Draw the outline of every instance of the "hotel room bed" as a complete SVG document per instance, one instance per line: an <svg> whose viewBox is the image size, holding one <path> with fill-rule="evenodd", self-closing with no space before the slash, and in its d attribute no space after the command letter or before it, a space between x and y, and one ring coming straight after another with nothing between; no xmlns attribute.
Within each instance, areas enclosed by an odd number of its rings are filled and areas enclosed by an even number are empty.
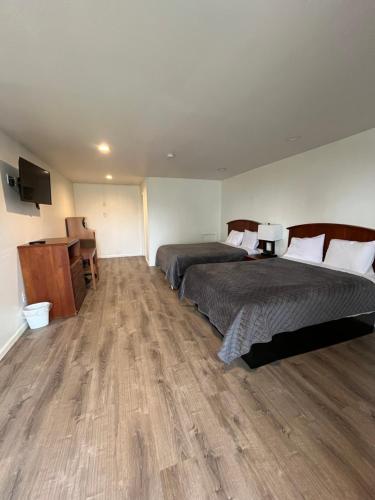
<svg viewBox="0 0 375 500"><path fill-rule="evenodd" d="M243 261L248 254L243 248L231 246L227 244L218 242L208 242L206 243L184 244L172 244L159 247L156 256L156 266L160 268L165 274L171 286L176 289L180 286L183 277L186 271L191 265L209 263L219 263L239 261ZM250 231L257 231L258 226L258 222L247 220L236 220L228 223L228 234L233 230L242 232L246 229Z"/></svg>
<svg viewBox="0 0 375 500"><path fill-rule="evenodd" d="M228 245L224 243L216 242L211 242L207 243L187 244L166 245L159 247L156 257L156 264L166 275L166 277L173 288L179 288L183 277L187 269L192 265L206 263L218 263L238 261L243 261L247 254L246 250Z"/></svg>
<svg viewBox="0 0 375 500"><path fill-rule="evenodd" d="M253 345L270 342L275 334L296 331L309 326L325 323L356 315L367 314L375 311L375 283L373 279L329 268L282 258L255 261L228 263L220 265L210 264L192 266L187 270L180 289L180 297L191 300L219 331L224 337L219 356L226 364L250 352ZM375 231L369 230L368 240L355 239L361 241L370 241L375 238ZM331 237L326 227L327 246ZM290 228L290 237L297 232ZM316 234L320 234L324 228L318 228ZM297 231L298 235L311 234Z"/></svg>

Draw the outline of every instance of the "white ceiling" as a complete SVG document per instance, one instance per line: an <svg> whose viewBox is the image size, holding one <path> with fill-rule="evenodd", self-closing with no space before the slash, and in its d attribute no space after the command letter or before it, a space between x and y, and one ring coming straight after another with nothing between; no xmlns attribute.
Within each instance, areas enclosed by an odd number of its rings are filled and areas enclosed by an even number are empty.
<svg viewBox="0 0 375 500"><path fill-rule="evenodd" d="M0 0L0 127L70 179L80 182L103 182L106 174L111 173L117 183L139 182L143 176L159 176L221 179L356 133L375 126L375 0L106 0ZM103 140L111 144L113 152L109 157L100 156L93 145ZM297 142L286 142L289 136L302 136ZM167 160L166 154L171 151L176 153L176 159Z"/></svg>

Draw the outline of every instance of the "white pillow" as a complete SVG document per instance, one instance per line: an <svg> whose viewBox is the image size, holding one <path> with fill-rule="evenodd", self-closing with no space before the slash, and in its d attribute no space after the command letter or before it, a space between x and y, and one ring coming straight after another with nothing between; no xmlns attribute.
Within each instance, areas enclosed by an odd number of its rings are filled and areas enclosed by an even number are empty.
<svg viewBox="0 0 375 500"><path fill-rule="evenodd" d="M226 244L227 243L234 246L239 246L241 245L244 233L238 231L232 230L228 236L226 240Z"/></svg>
<svg viewBox="0 0 375 500"><path fill-rule="evenodd" d="M325 258L324 263L339 268L363 274L371 273L375 255L375 240L370 242L361 242L336 239L331 239Z"/></svg>
<svg viewBox="0 0 375 500"><path fill-rule="evenodd" d="M247 250L253 250L257 248L259 243L258 237L258 233L253 231L245 230L244 233L241 245L241 248L243 248Z"/></svg>
<svg viewBox="0 0 375 500"><path fill-rule="evenodd" d="M323 234L318 236L309 238L301 238L293 237L291 241L285 256L299 259L317 263L321 263L323 260L323 249L325 234Z"/></svg>

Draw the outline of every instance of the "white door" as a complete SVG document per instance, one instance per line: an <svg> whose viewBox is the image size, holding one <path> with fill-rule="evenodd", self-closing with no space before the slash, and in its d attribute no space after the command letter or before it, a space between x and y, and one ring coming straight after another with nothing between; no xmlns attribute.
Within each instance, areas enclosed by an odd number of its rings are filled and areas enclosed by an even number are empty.
<svg viewBox="0 0 375 500"><path fill-rule="evenodd" d="M142 239L143 241L142 208L140 186L120 185L74 184L76 215L86 217L88 227L96 231L97 244L99 257L112 257L142 255L143 251Z"/></svg>

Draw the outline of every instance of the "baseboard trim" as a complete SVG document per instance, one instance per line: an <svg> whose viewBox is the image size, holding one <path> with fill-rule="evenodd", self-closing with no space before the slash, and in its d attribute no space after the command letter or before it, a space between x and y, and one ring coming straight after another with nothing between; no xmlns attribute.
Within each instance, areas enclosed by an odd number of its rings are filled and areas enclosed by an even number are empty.
<svg viewBox="0 0 375 500"><path fill-rule="evenodd" d="M27 330L28 326L26 321L24 321L16 331L13 335L0 350L0 360L2 359L13 346L25 331Z"/></svg>

